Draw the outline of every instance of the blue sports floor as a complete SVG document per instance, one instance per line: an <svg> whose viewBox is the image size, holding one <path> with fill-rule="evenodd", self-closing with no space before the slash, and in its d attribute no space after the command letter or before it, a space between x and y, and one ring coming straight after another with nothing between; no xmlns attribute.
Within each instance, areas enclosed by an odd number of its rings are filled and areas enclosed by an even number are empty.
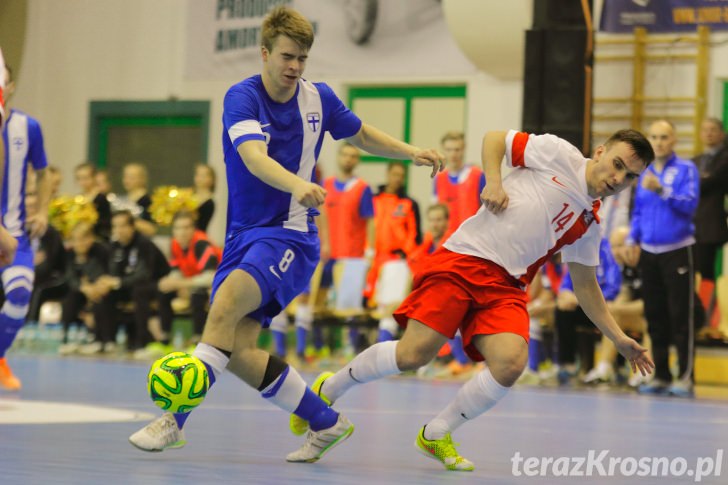
<svg viewBox="0 0 728 485"><path fill-rule="evenodd" d="M716 457L719 449L728 448L728 402L655 398L609 392L516 388L494 409L455 432L461 453L477 464L474 473L446 472L440 464L417 453L412 446L418 429L452 398L460 383L427 381L404 377L387 379L354 389L336 404L357 426L351 438L315 464L286 464L284 455L298 447L303 439L289 434L286 415L228 374L221 377L201 408L196 409L186 425L187 447L154 454L141 452L127 443L127 437L148 421L144 414L157 414L144 389L147 365L118 360L11 355L9 361L23 383L23 390L16 394L0 391L0 485L31 484L256 484L260 483L371 484L486 483L490 484L617 483L693 483L699 457ZM518 451L521 457L586 457L591 449L597 454L610 450L602 462L607 469L609 457L665 457L670 460L685 458L687 466L682 477L639 477L627 467L627 476L620 475L618 465L613 477L560 477L547 461L546 476L514 476L512 458ZM701 483L728 483L728 457L723 456L720 474L702 478ZM95 422L52 423L59 420L91 420ZM86 405L80 410L66 404ZM575 461L563 462L573 469Z"/></svg>

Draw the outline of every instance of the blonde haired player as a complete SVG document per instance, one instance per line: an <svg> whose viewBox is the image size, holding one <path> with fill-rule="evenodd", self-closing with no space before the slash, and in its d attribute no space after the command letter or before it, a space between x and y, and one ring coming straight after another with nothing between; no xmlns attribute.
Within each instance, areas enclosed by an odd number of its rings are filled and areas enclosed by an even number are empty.
<svg viewBox="0 0 728 485"><path fill-rule="evenodd" d="M609 313L596 278L601 235L597 213L601 197L612 195L628 187L655 157L647 139L636 130L621 130L596 149L592 159L585 159L580 151L565 141L553 135L536 136L514 131L488 133L484 138L482 155L487 184L481 195L484 205L475 215L466 220L441 248L431 256L427 268L415 275L412 292L393 315L406 330L401 340L376 344L360 354L336 374L323 373L311 388L329 403L334 403L351 387L390 375L418 368L432 360L446 340L460 330L466 351L476 361L486 360L489 367L469 380L445 409L419 431L415 443L420 452L439 461L449 470L471 471L475 465L458 454L450 434L461 425L490 409L504 396L523 371L528 357L529 322L524 289L547 259L558 251L569 265L577 297L586 314L628 360L633 368L645 373L650 372L654 365L643 348L623 332ZM501 180L501 162L504 156L514 170ZM306 424L294 416L291 421L292 431L297 432Z"/></svg>

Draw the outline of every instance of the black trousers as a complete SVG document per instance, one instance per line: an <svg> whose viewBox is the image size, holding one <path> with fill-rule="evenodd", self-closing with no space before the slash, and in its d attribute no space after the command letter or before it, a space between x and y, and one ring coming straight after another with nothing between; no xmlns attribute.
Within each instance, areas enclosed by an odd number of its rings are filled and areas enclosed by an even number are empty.
<svg viewBox="0 0 728 485"><path fill-rule="evenodd" d="M194 335L201 335L203 331L207 316L207 304L209 299L209 295L207 289L202 289L190 293L191 315L194 327ZM172 300L177 296L177 292L163 293L158 293L159 315L162 329L168 336L171 332L174 315L171 305Z"/></svg>
<svg viewBox="0 0 728 485"><path fill-rule="evenodd" d="M702 307L697 300L694 286L695 274L692 245L662 254L655 254L642 250L639 265L641 272L643 285L642 290L646 318L653 348L653 356L655 363L655 377L668 382L672 381L668 360L670 345L675 345L678 354L679 366L679 379L693 380L694 348L695 327L701 325L696 320L703 318Z"/></svg>
<svg viewBox="0 0 728 485"><path fill-rule="evenodd" d="M119 309L124 303L133 302L132 322L127 327L127 333L128 337L127 344L128 349L133 351L144 347L153 340L148 328L148 322L153 313L151 304L158 299L157 282L149 282L143 284L139 284L129 289L123 289L112 291L103 299L102 304L113 316L110 330L116 335L116 330L123 317Z"/></svg>
<svg viewBox="0 0 728 485"><path fill-rule="evenodd" d="M91 309L94 317L95 327L95 340L102 343L107 343L115 341L116 329L113 317L113 309L107 302L102 300L101 302L92 304ZM62 302L62 320L64 332L63 342L67 343L68 331L70 324L79 321L79 314L87 304L87 298L81 291L76 290L68 292Z"/></svg>
<svg viewBox="0 0 728 485"><path fill-rule="evenodd" d="M594 365L594 359L595 345L601 334L579 306L574 311L555 310L555 322L558 351L558 364L563 365L576 363L577 351L578 353L581 371L589 371Z"/></svg>

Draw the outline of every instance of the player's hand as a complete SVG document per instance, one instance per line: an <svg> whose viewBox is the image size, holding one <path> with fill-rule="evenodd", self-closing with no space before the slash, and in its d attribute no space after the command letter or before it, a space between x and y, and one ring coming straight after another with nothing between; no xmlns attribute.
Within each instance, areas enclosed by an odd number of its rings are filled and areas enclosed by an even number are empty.
<svg viewBox="0 0 728 485"><path fill-rule="evenodd" d="M48 218L47 214L37 213L27 219L26 223L26 227L29 233L29 237L32 239L42 237L45 233L47 229L48 225Z"/></svg>
<svg viewBox="0 0 728 485"><path fill-rule="evenodd" d="M629 363L632 369L635 374L638 370L644 376L651 373L655 366L646 349L630 338L625 335L625 336L614 342L617 349L625 358Z"/></svg>
<svg viewBox="0 0 728 485"><path fill-rule="evenodd" d="M159 280L158 285L158 289L163 293L168 293L178 290L177 286L176 281L173 277L165 276Z"/></svg>
<svg viewBox="0 0 728 485"><path fill-rule="evenodd" d="M308 182L301 180L299 184L294 189L292 193L293 197L303 206L309 208L315 208L323 204L326 194L326 190L322 187L314 183Z"/></svg>
<svg viewBox="0 0 728 485"><path fill-rule="evenodd" d="M18 244L17 239L10 234L4 226L0 226L0 267L6 266L12 263L14 259Z"/></svg>
<svg viewBox="0 0 728 485"><path fill-rule="evenodd" d="M509 197L500 184L487 183L480 195L480 197L486 209L494 214L498 214L506 209L509 201Z"/></svg>
<svg viewBox="0 0 728 485"><path fill-rule="evenodd" d="M441 153L434 149L418 149L411 158L412 162L417 166L428 166L432 167L431 178L434 178L436 174L444 169L444 157Z"/></svg>
<svg viewBox="0 0 728 485"><path fill-rule="evenodd" d="M564 289L562 289L557 296L557 309L564 311L574 311L579 305L578 300L574 292Z"/></svg>
<svg viewBox="0 0 728 485"><path fill-rule="evenodd" d="M622 248L622 258L626 266L632 267L636 267L639 261L641 253L641 248L636 245L629 245Z"/></svg>

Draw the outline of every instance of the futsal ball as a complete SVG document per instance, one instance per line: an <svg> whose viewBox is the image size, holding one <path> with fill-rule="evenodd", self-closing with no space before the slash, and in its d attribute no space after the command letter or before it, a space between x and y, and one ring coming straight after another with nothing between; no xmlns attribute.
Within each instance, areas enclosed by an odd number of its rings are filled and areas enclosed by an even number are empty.
<svg viewBox="0 0 728 485"><path fill-rule="evenodd" d="M183 352L173 352L159 359L153 363L147 377L147 385L149 394L154 403L164 410L174 413L187 413L199 405L204 399L209 386L209 379L207 370L203 362L196 357Z"/></svg>

